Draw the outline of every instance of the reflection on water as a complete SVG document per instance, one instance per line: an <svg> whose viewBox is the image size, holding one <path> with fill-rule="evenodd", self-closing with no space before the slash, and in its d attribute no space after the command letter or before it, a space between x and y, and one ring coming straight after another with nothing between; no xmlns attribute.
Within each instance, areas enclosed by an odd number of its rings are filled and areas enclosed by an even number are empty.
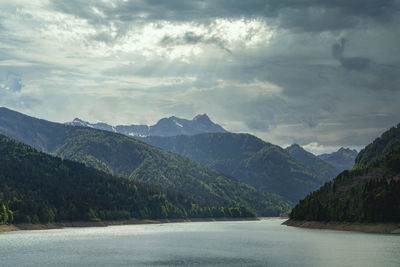
<svg viewBox="0 0 400 267"><path fill-rule="evenodd" d="M206 266L204 265L213 266L256 266L258 262L254 259L239 258L219 257L186 257L178 257L165 260L160 260L141 262L140 264L147 266Z"/></svg>
<svg viewBox="0 0 400 267"><path fill-rule="evenodd" d="M57 230L12 232L0 234L0 266L192 266L364 266L400 266L400 235L376 234L295 228L279 225L283 220L268 220L264 221L176 223L172 224L116 226L101 228L73 228Z"/></svg>

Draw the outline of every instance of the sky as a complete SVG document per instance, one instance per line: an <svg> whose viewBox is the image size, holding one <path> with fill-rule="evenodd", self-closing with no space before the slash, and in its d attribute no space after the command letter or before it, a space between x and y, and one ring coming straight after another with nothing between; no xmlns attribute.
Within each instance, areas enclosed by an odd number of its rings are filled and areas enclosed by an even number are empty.
<svg viewBox="0 0 400 267"><path fill-rule="evenodd" d="M400 0L205 0L180 1L174 0L0 0L0 105L37 117L58 122L70 121L76 117L93 122L101 121L111 124L155 124L160 118L172 116L191 118L198 114L207 113L211 119L230 131L251 133L267 141L283 146L297 143L314 153L329 152L342 146L360 149L387 129L400 123Z"/></svg>

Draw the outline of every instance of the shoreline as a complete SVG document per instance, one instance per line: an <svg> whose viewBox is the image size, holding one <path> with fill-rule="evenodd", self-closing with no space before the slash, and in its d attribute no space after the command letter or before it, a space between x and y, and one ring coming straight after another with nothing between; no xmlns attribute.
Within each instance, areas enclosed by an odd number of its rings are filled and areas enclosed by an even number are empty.
<svg viewBox="0 0 400 267"><path fill-rule="evenodd" d="M170 219L148 220L137 220L133 219L129 220L113 221L104 221L96 222L84 221L62 222L56 222L45 224L41 224L19 223L7 225L0 225L0 233L17 231L34 230L39 230L62 229L66 228L83 227L102 227L122 225L131 225L154 224L177 223L202 222L208 222L231 221L257 221L261 220L284 219L288 219L283 217L255 217L253 218L203 218L181 219Z"/></svg>
<svg viewBox="0 0 400 267"><path fill-rule="evenodd" d="M400 223L368 223L346 222L335 222L315 221L293 220L290 219L281 224L284 225L294 227L304 228L319 229L331 230L346 231L353 231L369 233L379 233L396 234L400 234Z"/></svg>

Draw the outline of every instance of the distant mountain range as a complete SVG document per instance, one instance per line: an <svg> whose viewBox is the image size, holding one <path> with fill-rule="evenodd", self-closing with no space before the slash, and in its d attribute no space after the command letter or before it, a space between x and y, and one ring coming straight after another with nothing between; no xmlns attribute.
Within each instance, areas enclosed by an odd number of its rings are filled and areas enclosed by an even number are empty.
<svg viewBox="0 0 400 267"><path fill-rule="evenodd" d="M192 121L173 117L161 119L156 125L150 126L142 125L118 126L114 127L103 123L93 124L77 119L66 125L80 126L121 133L140 140L144 142L170 152L176 153L189 158L232 176L265 192L273 192L295 202L302 198L309 192L316 189L324 183L336 176L340 172L326 162L306 151L298 145L294 145L284 150L278 146L265 142L255 136L229 133L220 126L212 122L208 115L197 115Z"/></svg>
<svg viewBox="0 0 400 267"><path fill-rule="evenodd" d="M150 127L153 134L173 134L173 127L163 131L161 125L174 125L180 129L179 133L201 131L222 131L215 133L202 133L193 135L155 136L140 137L138 132L125 132L126 136L121 135L124 126L112 126L100 123L92 124L75 119L75 124L58 124L30 117L5 108L0 108L0 133L25 143L41 151L64 158L81 162L114 175L145 182L182 193L198 201L214 201L218 203L236 203L253 209L259 214L278 215L287 211L292 202L296 202L337 175L338 171L330 165L297 145L293 145L285 149L262 140L252 135L230 133L211 121L207 115L198 115L192 120L186 120L173 117L162 119L155 125ZM170 154L165 150L179 155Z"/></svg>
<svg viewBox="0 0 400 267"><path fill-rule="evenodd" d="M344 171L331 182L326 184L318 190L311 193L294 208L290 215L291 220L339 221L354 222L400 222L400 124L384 133L373 142L360 151L355 161L354 167L349 171Z"/></svg>
<svg viewBox="0 0 400 267"><path fill-rule="evenodd" d="M92 123L76 118L71 122L64 123L65 125L86 127L118 133L133 137L144 137L153 136L172 137L182 135L196 135L204 133L230 133L219 125L215 123L205 114L195 116L192 120L182 119L174 116L160 119L156 124L151 126L145 125L120 125L114 126L104 123ZM357 155L357 151L346 148L341 148L337 151L332 153L320 155L316 156L326 163L334 167L335 171L325 164L315 159L315 156L303 149L298 145L295 144L287 149L289 153L305 166L311 167L318 175L323 176L333 177L341 171L350 169L354 165L354 161ZM195 159L189 155L177 152L190 158ZM156 145L161 148L170 151L168 148ZM151 144L151 141L143 140L143 141ZM196 161L204 163L201 159ZM318 164L321 168L317 167ZM295 148L301 148L301 150Z"/></svg>
<svg viewBox="0 0 400 267"><path fill-rule="evenodd" d="M295 202L302 198L311 191L317 189L323 184L336 176L338 172L331 166L310 153L306 151L296 144L285 150L278 146L266 142L250 134L218 133L206 133L192 136L178 136L168 137L152 136L138 139L149 144L160 148L189 158L232 176L263 191L276 193Z"/></svg>
<svg viewBox="0 0 400 267"><path fill-rule="evenodd" d="M353 166L358 153L356 150L352 150L348 148L343 148L343 147L338 150L338 151L328 154L324 154L318 155L318 159L319 158L333 166L340 172L344 171L345 170L350 170Z"/></svg>
<svg viewBox="0 0 400 267"><path fill-rule="evenodd" d="M288 211L291 203L276 194L262 192L232 177L183 157L169 153L141 142L132 138L116 133L85 127L74 127L38 119L4 108L0 108L0 133L31 146L41 151L67 159L84 163L88 166L96 168L117 176L124 177L134 181L145 182L166 189L176 191L201 203L215 203L215 205L225 206L234 204L250 208L262 216L277 216Z"/></svg>
<svg viewBox="0 0 400 267"><path fill-rule="evenodd" d="M219 125L212 122L206 114L198 115L191 120L184 119L173 116L168 118L161 118L156 124L151 126L145 125L120 125L114 126L104 123L90 123L77 118L76 118L71 122L64 123L67 125L74 126L80 126L93 128L103 130L119 133L129 136L137 136L141 137L152 136L165 136L188 135L193 135L203 133L226 133L227 131Z"/></svg>

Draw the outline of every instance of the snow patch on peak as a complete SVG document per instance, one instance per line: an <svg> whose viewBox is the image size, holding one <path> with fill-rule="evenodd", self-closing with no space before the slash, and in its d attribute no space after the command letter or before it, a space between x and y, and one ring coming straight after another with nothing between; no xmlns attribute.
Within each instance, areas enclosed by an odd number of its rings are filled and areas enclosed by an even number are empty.
<svg viewBox="0 0 400 267"><path fill-rule="evenodd" d="M174 120L174 123L179 127L183 128L183 125Z"/></svg>

